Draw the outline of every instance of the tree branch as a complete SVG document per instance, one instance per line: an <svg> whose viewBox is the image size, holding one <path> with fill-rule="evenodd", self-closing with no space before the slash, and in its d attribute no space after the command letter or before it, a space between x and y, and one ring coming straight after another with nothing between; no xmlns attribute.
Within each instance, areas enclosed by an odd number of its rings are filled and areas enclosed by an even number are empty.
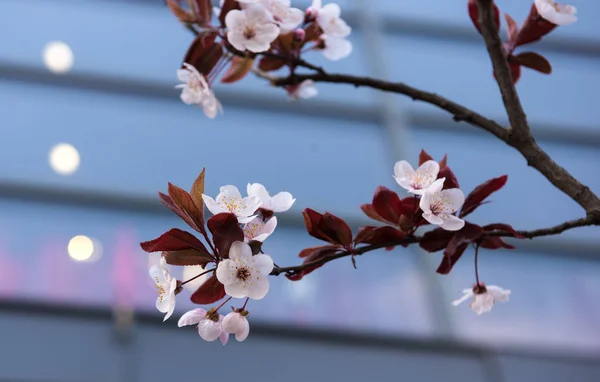
<svg viewBox="0 0 600 382"><path fill-rule="evenodd" d="M275 86L283 86L290 85L294 81L312 80L316 82L347 84L357 87L364 86L384 91L407 95L416 101L422 101L436 106L452 114L455 121L463 121L480 128L494 135L501 140L506 141L508 137L507 131L501 125L494 121L485 117L478 113L435 93L420 90L401 82L390 82L369 77L362 77L340 74L317 73L308 75L302 74L297 74L293 77L272 78L271 83Z"/></svg>
<svg viewBox="0 0 600 382"><path fill-rule="evenodd" d="M581 183L562 167L555 162L549 155L538 146L532 135L516 89L514 85L511 73L502 42L495 27L494 16L493 0L477 0L480 27L492 64L494 72L511 126L508 131L508 138L506 143L518 150L525 158L529 166L535 168L541 173L556 187L576 201L587 213L590 218L600 222L600 199L586 186Z"/></svg>
<svg viewBox="0 0 600 382"><path fill-rule="evenodd" d="M331 261L345 257L355 255L361 255L379 249L388 247L419 243L423 237L419 236L408 236L394 242L384 243L386 244L371 245L360 247L351 252L340 248L340 252L330 256L311 262L296 266L286 267L275 267L270 275L278 276L283 273L290 275L295 275L309 268L321 266ZM600 225L600 222L593 217L587 216L588 217L573 220L551 227L527 231L522 230L516 232L528 239L532 239L538 237L555 235L574 228L595 225ZM506 231L495 231L484 234L485 236L506 237L514 237L514 233Z"/></svg>

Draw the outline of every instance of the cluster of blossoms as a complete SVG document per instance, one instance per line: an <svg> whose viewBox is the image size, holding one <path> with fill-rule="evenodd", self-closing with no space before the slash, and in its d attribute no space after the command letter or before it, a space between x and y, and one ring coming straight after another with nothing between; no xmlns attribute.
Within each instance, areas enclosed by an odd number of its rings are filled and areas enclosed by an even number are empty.
<svg viewBox="0 0 600 382"><path fill-rule="evenodd" d="M268 275L272 272L274 265L272 258L261 250L262 242L274 232L278 221L273 213L284 212L291 208L295 200L289 192L281 192L271 197L263 185L256 183L247 185L248 196L244 197L234 185L222 186L215 199L203 193L204 172L195 183L191 194L173 185L169 185L169 195L160 194L162 202L181 216L185 214L188 224L204 235L211 250L191 234L174 228L157 239L140 244L148 252L162 252L159 264L151 265L149 272L158 293L156 308L163 313L165 322L174 312L176 296L181 292L183 285L207 273L213 273L212 277L205 281L192 296L192 303L207 304L229 297L217 307L206 310L201 308L191 310L182 315L178 323L179 326L196 325L200 337L208 342L220 339L224 345L232 333L239 342L245 340L249 333L248 311L246 307L249 299L259 300L265 297L269 290ZM171 276L168 264L179 266L202 266L204 270L210 263L215 263L216 267L205 271L189 280L182 282ZM246 298L244 305L223 316L218 312L231 298ZM203 224L203 211L204 205L213 215L206 224L213 237L209 239Z"/></svg>
<svg viewBox="0 0 600 382"><path fill-rule="evenodd" d="M352 51L352 45L348 38L352 29L341 17L341 8L334 3L323 5L321 0L316 0L304 11L291 6L290 0L221 0L220 7L212 8L210 0L187 0L189 10L182 7L179 0L167 0L167 4L175 15L198 35L185 56L182 68L178 70L178 77L182 84L176 86L182 89L181 98L184 103L202 107L207 117L214 118L223 110L210 87L220 73L225 71L220 81L227 83L237 82L252 70L268 72L287 67L293 73L302 54L311 51L320 51L325 58L334 61L347 57ZM316 96L318 92L313 81L308 80L298 83L294 83L285 87L291 99L308 98ZM214 20L220 25L213 25Z"/></svg>

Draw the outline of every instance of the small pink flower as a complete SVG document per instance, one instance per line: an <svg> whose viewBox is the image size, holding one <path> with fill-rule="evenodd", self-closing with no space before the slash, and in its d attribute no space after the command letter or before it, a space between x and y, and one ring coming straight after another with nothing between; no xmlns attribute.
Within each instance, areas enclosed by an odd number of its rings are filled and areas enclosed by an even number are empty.
<svg viewBox="0 0 600 382"><path fill-rule="evenodd" d="M223 317L211 309L207 312L203 309L199 308L187 312L183 315L178 322L179 327L190 325L197 325L199 336L206 341L212 342L219 338L224 346L227 343L229 335L222 327Z"/></svg>
<svg viewBox="0 0 600 382"><path fill-rule="evenodd" d="M230 334L234 334L237 341L242 342L248 337L250 328L249 327L249 323L246 317L248 314L247 310L240 312L232 312L226 315L224 319L222 324L224 331Z"/></svg>
<svg viewBox="0 0 600 382"><path fill-rule="evenodd" d="M465 294L459 299L455 300L452 304L456 306L469 299L472 298L470 305L471 309L478 315L489 312L492 308L495 302L507 302L511 291L503 289L500 287L492 285L486 286L481 282L478 287L476 284L472 289L465 289L461 292Z"/></svg>

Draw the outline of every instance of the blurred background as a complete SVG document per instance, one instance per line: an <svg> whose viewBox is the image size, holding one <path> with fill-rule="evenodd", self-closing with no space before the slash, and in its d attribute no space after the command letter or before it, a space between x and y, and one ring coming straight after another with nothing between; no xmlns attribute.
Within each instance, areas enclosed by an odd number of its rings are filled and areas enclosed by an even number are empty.
<svg viewBox="0 0 600 382"><path fill-rule="evenodd" d="M600 237L598 228L576 229L558 237L518 243L518 250L481 252L480 274L483 281L513 290L509 302L478 318L466 304L453 308L450 302L473 283L473 252L468 252L448 277L434 274L441 254L426 254L416 248L373 253L358 259L358 271L347 260L334 262L296 283L275 277L266 299L251 303L251 336L241 345L232 338L227 346L202 341L192 328L176 328L177 316L192 307L185 292L179 297L175 316L165 324L154 308L156 295L147 273L148 257L138 244L184 224L160 204L156 194L170 182L188 189L204 165L207 169L206 193L216 195L220 185L233 184L244 190L248 182L262 182L272 193L287 189L298 199L291 212L282 215L277 231L263 246L279 265L296 265L299 250L320 244L304 232L300 211L306 207L333 212L358 227L369 223L358 207L370 201L378 184L400 191L392 179L393 163L404 158L415 164L422 147L439 160L445 153L465 192L491 177L509 174L509 184L471 217L477 223L507 222L519 229L540 228L583 216L580 208L529 167L513 149L427 105L365 89L318 84L319 97L298 103L289 102L284 92L254 78L215 89L225 114L209 121L199 109L183 105L178 98L175 73L192 38L160 0L0 0L0 381L34 382L203 380L292 381L316 380L375 381L600 381ZM484 47L467 14L465 0L337 0L352 28L353 55L339 62L326 62L317 52L305 58L329 70L394 79L444 95L504 123L506 119ZM573 0L579 11L579 23L556 30L547 40L530 48L545 55L555 67L551 77L525 70L518 89L539 143L561 164L594 190L600 193L598 107L600 45L597 2ZM502 0L497 4L521 24L532 1ZM305 8L309 1L293 0L294 6Z"/></svg>

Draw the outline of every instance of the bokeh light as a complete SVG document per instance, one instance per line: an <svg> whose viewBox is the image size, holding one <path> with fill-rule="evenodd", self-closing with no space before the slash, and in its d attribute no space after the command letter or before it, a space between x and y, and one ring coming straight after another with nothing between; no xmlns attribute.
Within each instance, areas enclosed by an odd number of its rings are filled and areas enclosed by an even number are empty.
<svg viewBox="0 0 600 382"><path fill-rule="evenodd" d="M74 61L74 56L70 47L65 43L61 41L52 41L45 46L43 52L43 60L44 64L51 72L59 74L68 72L72 68Z"/></svg>
<svg viewBox="0 0 600 382"><path fill-rule="evenodd" d="M59 143L50 150L49 161L51 168L57 173L61 175L71 175L78 169L80 162L80 156L78 150L72 145L65 143Z"/></svg>
<svg viewBox="0 0 600 382"><path fill-rule="evenodd" d="M82 235L74 236L69 242L68 247L68 254L73 260L81 262L90 260L94 253L94 245L93 240L86 236Z"/></svg>

